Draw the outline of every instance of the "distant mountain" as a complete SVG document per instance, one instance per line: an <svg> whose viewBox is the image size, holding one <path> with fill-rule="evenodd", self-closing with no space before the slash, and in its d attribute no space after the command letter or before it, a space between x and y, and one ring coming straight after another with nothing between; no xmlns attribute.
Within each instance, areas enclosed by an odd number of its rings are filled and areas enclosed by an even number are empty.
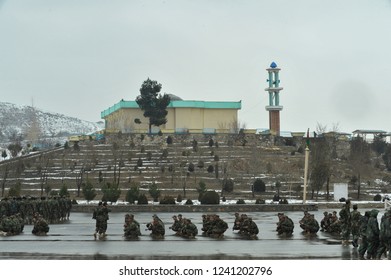
<svg viewBox="0 0 391 280"><path fill-rule="evenodd" d="M86 121L56 113L48 112L29 106L21 106L4 102L0 102L0 142L8 142L13 138L17 137L20 139L25 140L34 130L34 135L38 134L42 137L65 137L71 135L89 134L102 129L102 123L97 123Z"/></svg>

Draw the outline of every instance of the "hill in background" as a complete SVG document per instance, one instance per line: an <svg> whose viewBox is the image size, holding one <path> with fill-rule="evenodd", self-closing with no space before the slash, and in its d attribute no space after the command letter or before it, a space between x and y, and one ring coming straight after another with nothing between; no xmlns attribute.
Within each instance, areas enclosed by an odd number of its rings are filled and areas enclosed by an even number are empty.
<svg viewBox="0 0 391 280"><path fill-rule="evenodd" d="M40 138L63 138L72 135L88 134L102 129L102 123L96 123L79 119L61 114L41 110L31 106L21 106L4 102L0 102L0 143L4 144L15 141L17 139L22 141L32 137L36 134L39 134Z"/></svg>

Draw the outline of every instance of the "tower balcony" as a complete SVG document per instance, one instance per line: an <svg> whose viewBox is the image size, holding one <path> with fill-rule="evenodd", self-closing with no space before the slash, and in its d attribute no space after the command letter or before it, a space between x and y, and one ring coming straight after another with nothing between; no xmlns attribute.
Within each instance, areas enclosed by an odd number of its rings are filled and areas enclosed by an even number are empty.
<svg viewBox="0 0 391 280"><path fill-rule="evenodd" d="M278 92L284 89L282 88L284 87L269 87L264 89L266 90L264 91L274 92Z"/></svg>
<svg viewBox="0 0 391 280"><path fill-rule="evenodd" d="M283 108L283 106L267 106L264 108L268 111L281 111Z"/></svg>

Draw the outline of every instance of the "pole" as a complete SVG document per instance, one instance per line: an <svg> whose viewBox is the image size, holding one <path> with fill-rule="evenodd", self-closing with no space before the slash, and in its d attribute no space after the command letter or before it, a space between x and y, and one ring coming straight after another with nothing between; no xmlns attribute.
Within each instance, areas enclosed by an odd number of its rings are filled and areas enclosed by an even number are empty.
<svg viewBox="0 0 391 280"><path fill-rule="evenodd" d="M305 150L305 158L304 175L304 180L303 197L303 204L307 203L306 202L307 186L308 168L309 154L309 150L308 145Z"/></svg>

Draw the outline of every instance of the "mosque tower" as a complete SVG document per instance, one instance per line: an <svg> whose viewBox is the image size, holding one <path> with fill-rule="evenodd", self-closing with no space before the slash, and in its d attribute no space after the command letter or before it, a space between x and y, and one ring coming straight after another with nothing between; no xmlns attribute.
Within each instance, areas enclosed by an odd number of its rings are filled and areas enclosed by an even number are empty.
<svg viewBox="0 0 391 280"><path fill-rule="evenodd" d="M269 110L269 129L271 134L276 136L280 136L280 111L284 108L279 103L279 93L283 88L279 86L280 81L279 78L279 74L280 68L278 68L276 63L273 61L268 69L266 69L268 72L268 81L269 87L265 89L269 94L269 105L265 107L268 112Z"/></svg>

